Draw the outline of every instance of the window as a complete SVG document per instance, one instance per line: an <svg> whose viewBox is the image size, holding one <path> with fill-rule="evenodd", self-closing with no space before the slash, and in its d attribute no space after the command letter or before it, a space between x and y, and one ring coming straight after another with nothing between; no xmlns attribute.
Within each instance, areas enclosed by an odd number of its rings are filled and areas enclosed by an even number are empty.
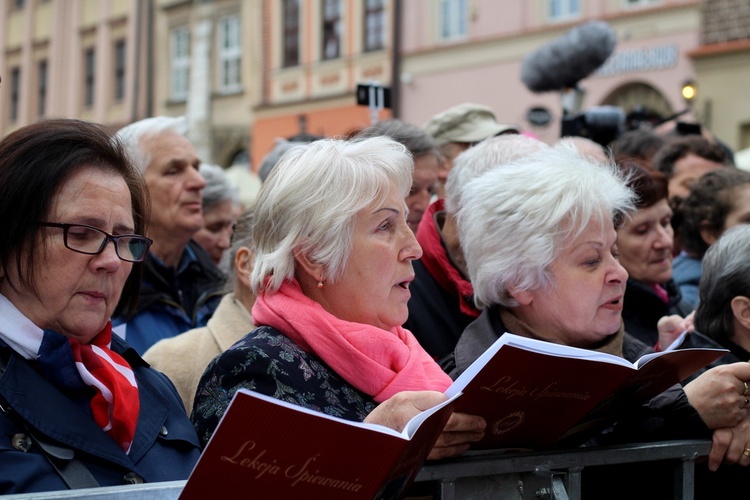
<svg viewBox="0 0 750 500"><path fill-rule="evenodd" d="M465 37L468 33L467 0L439 0L440 4L440 36L442 40L447 40Z"/></svg>
<svg viewBox="0 0 750 500"><path fill-rule="evenodd" d="M554 21L565 20L578 17L581 15L580 8L580 0L549 0L549 19Z"/></svg>
<svg viewBox="0 0 750 500"><path fill-rule="evenodd" d="M654 4L659 2L659 0L624 0L624 3L626 7L634 7L647 6L651 4Z"/></svg>
<svg viewBox="0 0 750 500"><path fill-rule="evenodd" d="M93 47L85 49L84 58L85 71L84 78L84 105L87 107L92 107L94 103L94 99L95 67L95 51Z"/></svg>
<svg viewBox="0 0 750 500"><path fill-rule="evenodd" d="M40 118L44 117L46 112L47 92L48 65L46 60L41 60L38 62L37 73L37 82L38 98L37 109L38 117Z"/></svg>
<svg viewBox="0 0 750 500"><path fill-rule="evenodd" d="M115 66L114 83L115 87L114 92L114 97L115 101L122 101L125 96L125 80L126 58L126 43L124 39L122 39L115 42Z"/></svg>
<svg viewBox="0 0 750 500"><path fill-rule="evenodd" d="M384 49L385 41L385 15L384 0L367 0L365 5L364 24L364 52L380 50Z"/></svg>
<svg viewBox="0 0 750 500"><path fill-rule="evenodd" d="M299 65L299 0L284 0L283 27L283 66L287 67Z"/></svg>
<svg viewBox="0 0 750 500"><path fill-rule="evenodd" d="M13 122L17 120L19 116L20 98L20 67L14 67L11 69L10 96L10 100L9 119Z"/></svg>
<svg viewBox="0 0 750 500"><path fill-rule="evenodd" d="M240 20L238 16L231 16L223 19L219 22L218 31L219 88L223 91L236 91L240 87L241 79L240 73L241 61L241 39Z"/></svg>
<svg viewBox="0 0 750 500"><path fill-rule="evenodd" d="M173 30L170 35L170 42L171 98L174 100L183 100L187 99L189 84L190 51L189 30L187 27L181 27Z"/></svg>
<svg viewBox="0 0 750 500"><path fill-rule="evenodd" d="M341 33L341 7L340 0L323 0L322 58L325 60L334 59L340 57Z"/></svg>

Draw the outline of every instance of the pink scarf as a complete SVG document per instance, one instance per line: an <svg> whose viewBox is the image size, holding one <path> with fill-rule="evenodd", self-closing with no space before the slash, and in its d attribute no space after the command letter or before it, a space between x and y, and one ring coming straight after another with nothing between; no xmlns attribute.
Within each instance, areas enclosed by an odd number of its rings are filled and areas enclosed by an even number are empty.
<svg viewBox="0 0 750 500"><path fill-rule="evenodd" d="M451 380L422 348L411 332L398 326L388 331L370 325L345 321L330 314L318 303L303 294L298 281L284 281L278 292L268 294L264 293L257 298L252 311L252 315L257 325L268 325L282 332L306 352L318 356L335 372L353 386L372 397L377 402L381 402L402 391L433 390L442 392L450 386Z"/></svg>

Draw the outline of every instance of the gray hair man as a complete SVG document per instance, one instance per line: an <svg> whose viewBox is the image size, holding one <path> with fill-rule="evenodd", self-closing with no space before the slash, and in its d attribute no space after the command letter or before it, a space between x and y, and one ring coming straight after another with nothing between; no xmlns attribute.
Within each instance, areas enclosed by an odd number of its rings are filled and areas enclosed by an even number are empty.
<svg viewBox="0 0 750 500"><path fill-rule="evenodd" d="M136 313L115 319L115 331L122 336L142 355L157 340L174 336L195 327L204 326L213 313L220 299L224 277L205 250L191 239L203 226L202 193L207 181L198 172L200 162L195 149L186 136L188 128L186 118L158 116L138 121L123 128L116 135L116 139L121 141L133 163L142 173L149 192L151 211L147 234L154 242L147 258Z"/></svg>

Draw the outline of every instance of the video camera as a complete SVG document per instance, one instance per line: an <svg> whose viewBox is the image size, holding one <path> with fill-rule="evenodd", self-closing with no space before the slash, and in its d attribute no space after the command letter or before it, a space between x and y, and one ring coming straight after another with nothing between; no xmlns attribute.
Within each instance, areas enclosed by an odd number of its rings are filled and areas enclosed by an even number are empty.
<svg viewBox="0 0 750 500"><path fill-rule="evenodd" d="M605 147L618 137L625 130L626 118L625 112L619 107L607 105L594 107L572 116L568 115L564 115L562 119L561 130L561 137L572 136L577 136L587 138Z"/></svg>

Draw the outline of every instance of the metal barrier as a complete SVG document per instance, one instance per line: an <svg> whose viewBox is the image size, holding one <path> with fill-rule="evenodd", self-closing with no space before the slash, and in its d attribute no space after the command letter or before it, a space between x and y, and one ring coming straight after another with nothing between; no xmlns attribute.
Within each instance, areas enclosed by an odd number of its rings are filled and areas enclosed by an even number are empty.
<svg viewBox="0 0 750 500"><path fill-rule="evenodd" d="M444 500L497 498L567 500L581 499L581 474L586 467L644 462L668 462L674 465L674 499L690 500L694 496L694 467L696 459L707 456L711 445L709 440L659 442L612 447L586 448L547 452L504 453L499 451L478 452L451 459L426 464L416 477L416 483L436 482L436 498ZM149 484L108 487L84 490L62 491L6 496L7 499L49 500L54 499L121 500L177 500L186 481L176 481Z"/></svg>
<svg viewBox="0 0 750 500"><path fill-rule="evenodd" d="M703 440L659 442L608 447L586 448L548 452L508 453L488 452L426 464L416 478L416 482L433 481L438 482L437 495L441 500L499 498L527 499L576 500L581 498L581 476L584 468L593 466L627 464L642 462L670 462L673 466L673 489L675 499L692 500L694 495L694 468L696 459L707 456L712 442Z"/></svg>

